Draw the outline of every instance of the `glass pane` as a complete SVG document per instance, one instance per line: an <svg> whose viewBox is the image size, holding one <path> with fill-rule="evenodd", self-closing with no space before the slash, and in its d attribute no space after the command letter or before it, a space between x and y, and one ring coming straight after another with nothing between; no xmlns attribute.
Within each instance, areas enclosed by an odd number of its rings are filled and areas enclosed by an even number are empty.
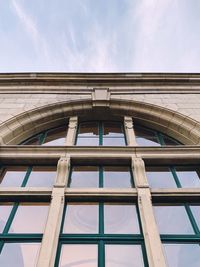
<svg viewBox="0 0 200 267"><path fill-rule="evenodd" d="M163 135L162 135L165 145L170 145L168 146L172 145L170 146L176 145L180 145L177 141L167 136Z"/></svg>
<svg viewBox="0 0 200 267"><path fill-rule="evenodd" d="M94 137L99 135L98 124L99 123L93 122L87 122L85 123L81 123L79 127L79 130L78 137L86 136L89 137L89 136Z"/></svg>
<svg viewBox="0 0 200 267"><path fill-rule="evenodd" d="M40 243L5 243L3 247L3 249L0 255L0 266L5 267L13 267L11 266L18 267L35 267L37 263L38 255L39 253Z"/></svg>
<svg viewBox="0 0 200 267"><path fill-rule="evenodd" d="M29 139L22 143L24 145L40 145L40 141L39 138L40 140L40 135L37 135L37 136L29 138Z"/></svg>
<svg viewBox="0 0 200 267"><path fill-rule="evenodd" d="M169 267L199 267L200 265L200 248L199 244L164 244L164 250L166 259L168 266Z"/></svg>
<svg viewBox="0 0 200 267"><path fill-rule="evenodd" d="M193 205L189 207L191 208L191 209L196 222L199 228L200 231L200 206L197 206Z"/></svg>
<svg viewBox="0 0 200 267"><path fill-rule="evenodd" d="M87 138L83 137L85 138L80 138L78 137L76 144L78 146L99 146L99 138L95 138L91 137Z"/></svg>
<svg viewBox="0 0 200 267"><path fill-rule="evenodd" d="M162 234L193 234L194 232L188 216L184 206L154 206L155 215L158 226L161 235Z"/></svg>
<svg viewBox="0 0 200 267"><path fill-rule="evenodd" d="M122 124L118 122L104 122L103 125L103 133L104 137L123 137L124 135L122 129Z"/></svg>
<svg viewBox="0 0 200 267"><path fill-rule="evenodd" d="M176 184L173 176L172 173L169 168L165 167L146 167L146 174L150 187L155 188L176 188L177 186Z"/></svg>
<svg viewBox="0 0 200 267"><path fill-rule="evenodd" d="M28 187L49 187L53 185L56 175L56 167L42 166L44 167L33 167L33 168L28 179L28 181L26 185Z"/></svg>
<svg viewBox="0 0 200 267"><path fill-rule="evenodd" d="M103 145L106 146L124 146L126 145L124 137L120 138L110 137L112 138L104 138L103 141Z"/></svg>
<svg viewBox="0 0 200 267"><path fill-rule="evenodd" d="M61 254L59 263L59 267L96 267L98 266L97 262L98 256L98 249L97 245L85 244L63 244L61 250Z"/></svg>
<svg viewBox="0 0 200 267"><path fill-rule="evenodd" d="M67 206L64 222L63 233L97 233L98 231L98 205L93 203L80 203L82 204L76 203L68 203Z"/></svg>
<svg viewBox="0 0 200 267"><path fill-rule="evenodd" d="M121 203L119 204L104 204L104 229L105 233L112 234L136 234L140 233L138 221L138 218L135 205L130 205Z"/></svg>
<svg viewBox="0 0 200 267"><path fill-rule="evenodd" d="M113 244L115 245L105 245L105 259L106 267L143 267L144 265L142 252L141 247L140 245L124 245L126 244L121 245L117 245Z"/></svg>
<svg viewBox="0 0 200 267"><path fill-rule="evenodd" d="M21 186L22 183L25 177L27 169L27 167L8 167L0 169L0 186L3 187L15 187Z"/></svg>
<svg viewBox="0 0 200 267"><path fill-rule="evenodd" d="M116 166L107 166L109 167L104 167L104 187L111 188L129 188L132 186L131 183L131 175L129 167L121 166L122 167Z"/></svg>
<svg viewBox="0 0 200 267"><path fill-rule="evenodd" d="M1 203L0 206L0 233L2 233L9 217L11 211L13 207L11 204Z"/></svg>
<svg viewBox="0 0 200 267"><path fill-rule="evenodd" d="M63 127L59 127L55 129L53 129L48 131L44 141L43 144L45 146L63 146L64 144L67 133L67 126L61 126Z"/></svg>
<svg viewBox="0 0 200 267"><path fill-rule="evenodd" d="M182 187L186 188L187 187L193 188L200 187L200 180L197 172L196 171L188 170L184 169L186 170L181 169L181 167L177 167L176 170L177 175Z"/></svg>
<svg viewBox="0 0 200 267"><path fill-rule="evenodd" d="M95 187L95 188L99 187L99 168L96 166L76 166L72 168L71 180L70 187L80 188L85 187Z"/></svg>
<svg viewBox="0 0 200 267"><path fill-rule="evenodd" d="M160 146L160 144L158 140L155 132L148 129L146 129L138 127L134 127L136 137L136 141L139 146Z"/></svg>
<svg viewBox="0 0 200 267"><path fill-rule="evenodd" d="M44 203L45 204L37 203L32 204L26 203L20 203L13 220L11 226L9 230L9 233L41 233L43 232L47 217L48 211L48 205Z"/></svg>

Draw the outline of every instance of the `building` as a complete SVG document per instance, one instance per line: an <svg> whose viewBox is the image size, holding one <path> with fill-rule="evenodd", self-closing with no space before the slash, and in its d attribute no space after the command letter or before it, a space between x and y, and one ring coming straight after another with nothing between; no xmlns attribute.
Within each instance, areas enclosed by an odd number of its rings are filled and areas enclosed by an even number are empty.
<svg viewBox="0 0 200 267"><path fill-rule="evenodd" d="M0 266L29 266L118 267L196 267L200 266L200 168L200 74L147 74L133 73L105 74L23 73L21 74L0 74L0 202Z"/></svg>

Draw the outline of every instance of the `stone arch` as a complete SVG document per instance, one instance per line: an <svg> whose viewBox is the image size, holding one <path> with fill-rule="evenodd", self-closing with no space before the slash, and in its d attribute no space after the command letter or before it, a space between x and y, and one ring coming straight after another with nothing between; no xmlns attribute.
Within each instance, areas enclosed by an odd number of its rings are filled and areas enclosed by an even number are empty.
<svg viewBox="0 0 200 267"><path fill-rule="evenodd" d="M186 116L174 111L155 105L137 101L119 100L117 99L105 100L98 103L90 99L83 99L85 100L68 101L47 105L24 112L8 120L0 126L0 139L1 145L12 145L17 144L31 136L40 132L46 129L58 126L67 122L70 116L87 116L88 112L96 112L105 109L110 112L111 112L117 116L132 116L135 122L162 132L174 138L187 145L195 145L200 143L200 123Z"/></svg>

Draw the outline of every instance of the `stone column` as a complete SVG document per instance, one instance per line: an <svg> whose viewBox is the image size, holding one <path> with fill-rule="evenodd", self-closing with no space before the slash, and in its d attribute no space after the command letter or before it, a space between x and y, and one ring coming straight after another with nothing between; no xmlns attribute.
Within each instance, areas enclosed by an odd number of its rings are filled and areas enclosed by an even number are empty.
<svg viewBox="0 0 200 267"><path fill-rule="evenodd" d="M126 137L127 142L128 146L137 146L135 135L133 127L133 124L132 117L129 117L125 116L124 119L124 126Z"/></svg>
<svg viewBox="0 0 200 267"><path fill-rule="evenodd" d="M70 117L69 122L67 134L65 142L65 145L69 146L74 145L77 131L78 125L78 117L76 116L72 117Z"/></svg>

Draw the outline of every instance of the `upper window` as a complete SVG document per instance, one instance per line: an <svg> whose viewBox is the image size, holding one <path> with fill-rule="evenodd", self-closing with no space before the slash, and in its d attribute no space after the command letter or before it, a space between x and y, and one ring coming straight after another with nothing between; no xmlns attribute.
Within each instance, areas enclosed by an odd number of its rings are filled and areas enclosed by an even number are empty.
<svg viewBox="0 0 200 267"><path fill-rule="evenodd" d="M136 141L139 146L161 146L176 145L180 145L180 143L172 138L166 135L155 130L152 130L144 127L138 126L134 126Z"/></svg>
<svg viewBox="0 0 200 267"><path fill-rule="evenodd" d="M47 130L40 133L28 139L21 144L25 145L35 145L54 146L63 146L65 142L65 140L67 133L67 126L63 126L59 127Z"/></svg>
<svg viewBox="0 0 200 267"><path fill-rule="evenodd" d="M105 122L99 121L101 122L84 122L79 124L79 129L78 131L76 145L81 146L97 146L101 145L106 146L122 146L126 145L123 127L121 122Z"/></svg>

